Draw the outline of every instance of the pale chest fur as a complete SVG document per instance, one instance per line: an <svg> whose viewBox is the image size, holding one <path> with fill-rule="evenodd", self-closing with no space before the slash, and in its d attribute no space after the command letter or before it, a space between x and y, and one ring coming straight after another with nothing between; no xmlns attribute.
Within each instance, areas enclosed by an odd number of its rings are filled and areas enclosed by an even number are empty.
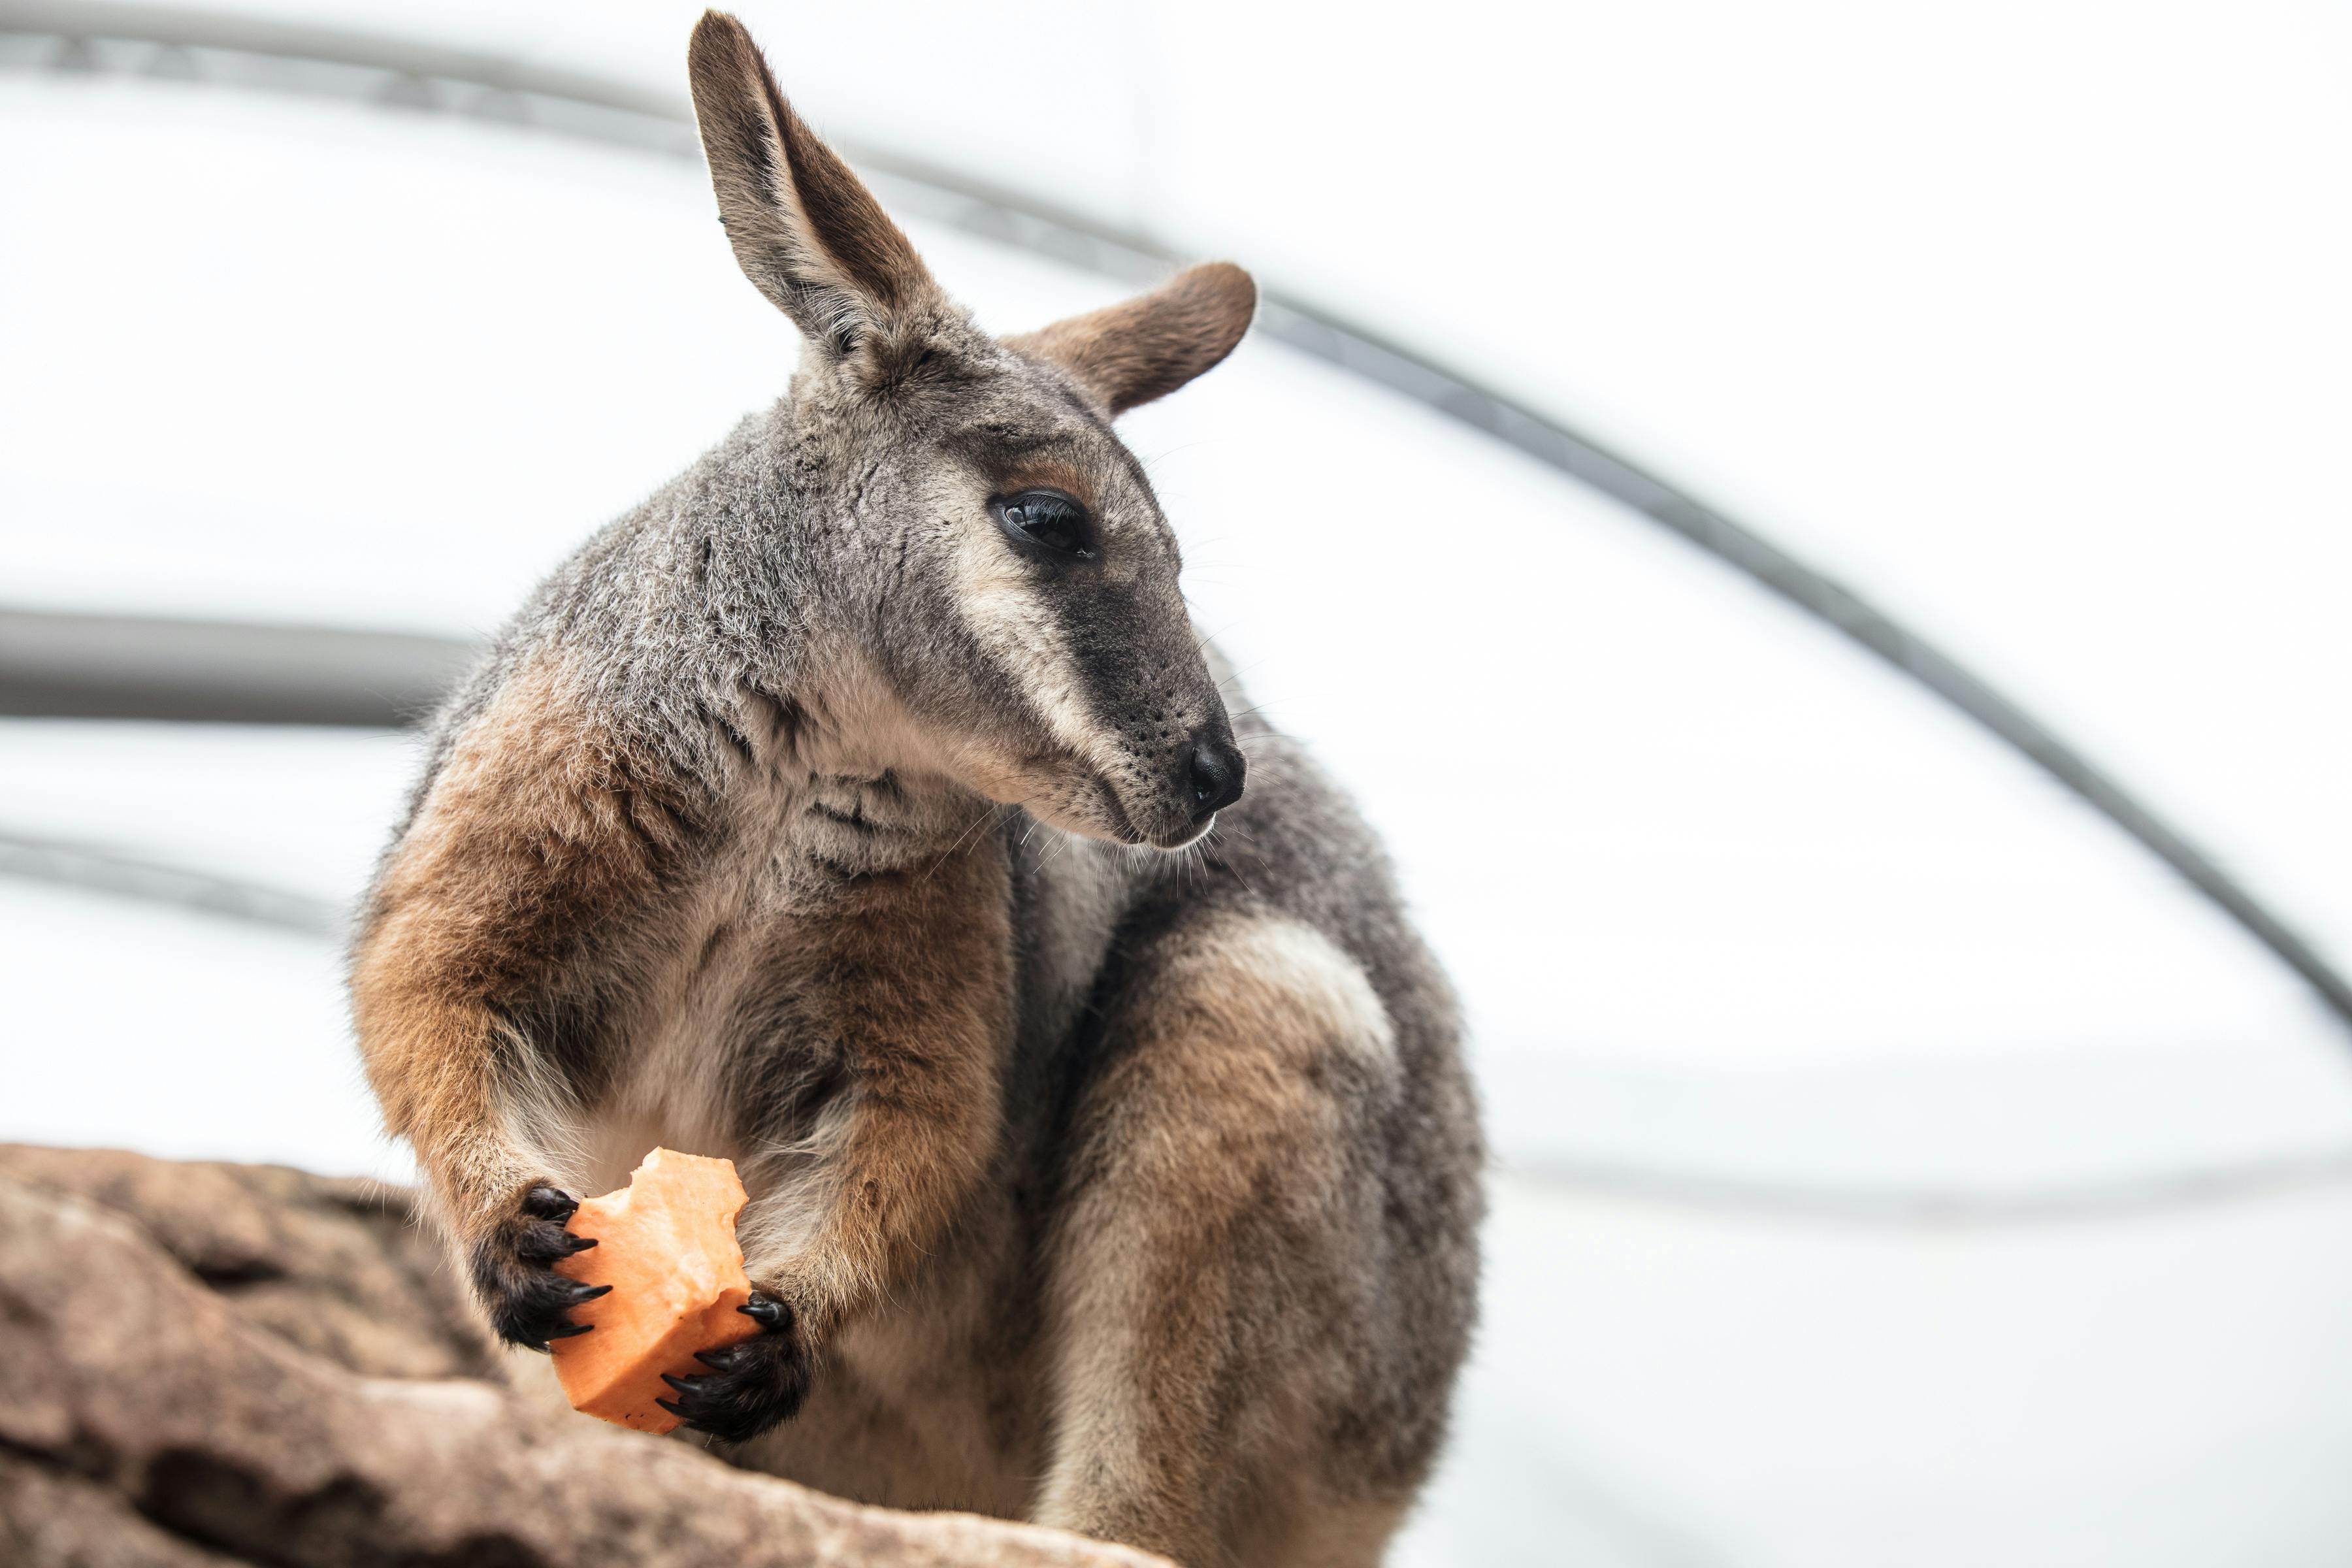
<svg viewBox="0 0 2352 1568"><path fill-rule="evenodd" d="M611 1068L580 1127L584 1181L596 1191L618 1184L656 1142L773 1167L781 1146L813 1137L814 1126L776 1124L772 1112L745 1103L747 1083L807 1079L813 1103L832 1072L823 955L856 940L860 921L888 925L873 941L920 944L921 933L906 929L933 901L919 897L877 911L869 901L843 898L854 878L919 884L949 859L996 847L991 828L999 808L964 793L924 789L887 772L866 774L807 774L746 782L737 792L727 830L666 902L668 931L640 989L615 1022ZM935 917L965 924L970 917L941 906Z"/></svg>

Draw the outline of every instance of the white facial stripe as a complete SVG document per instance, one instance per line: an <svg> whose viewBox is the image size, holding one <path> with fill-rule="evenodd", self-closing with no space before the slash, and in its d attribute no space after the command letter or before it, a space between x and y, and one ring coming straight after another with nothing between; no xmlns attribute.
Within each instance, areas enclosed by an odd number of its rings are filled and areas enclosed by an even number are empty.
<svg viewBox="0 0 2352 1568"><path fill-rule="evenodd" d="M973 528L964 533L956 549L957 599L969 626L989 654L1013 677L1022 695L1058 743L1105 773L1114 764L1113 742L1093 713L1076 679L1076 664L1061 627L1037 601L1034 585L1021 564L990 530Z"/></svg>

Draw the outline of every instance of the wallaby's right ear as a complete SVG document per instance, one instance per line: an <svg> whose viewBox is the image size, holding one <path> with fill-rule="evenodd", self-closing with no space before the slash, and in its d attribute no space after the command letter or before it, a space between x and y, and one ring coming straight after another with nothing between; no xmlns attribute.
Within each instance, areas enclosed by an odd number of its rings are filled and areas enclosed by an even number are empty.
<svg viewBox="0 0 2352 1568"><path fill-rule="evenodd" d="M938 295L936 286L914 248L858 179L793 113L745 27L731 15L711 10L696 26L689 48L689 74L698 125L723 223L740 267L755 286L791 318L808 340L836 355L848 355L870 336L892 337Z"/></svg>

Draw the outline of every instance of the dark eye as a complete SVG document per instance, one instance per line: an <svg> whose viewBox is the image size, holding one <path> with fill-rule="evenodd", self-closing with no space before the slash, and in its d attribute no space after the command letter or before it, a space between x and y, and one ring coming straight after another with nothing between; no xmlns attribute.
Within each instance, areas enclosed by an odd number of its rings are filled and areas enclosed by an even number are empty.
<svg viewBox="0 0 2352 1568"><path fill-rule="evenodd" d="M1069 496L1055 490L1031 489L992 502L992 509L1003 528L1016 545L1034 555L1057 561L1091 561L1097 558L1092 524L1084 507Z"/></svg>

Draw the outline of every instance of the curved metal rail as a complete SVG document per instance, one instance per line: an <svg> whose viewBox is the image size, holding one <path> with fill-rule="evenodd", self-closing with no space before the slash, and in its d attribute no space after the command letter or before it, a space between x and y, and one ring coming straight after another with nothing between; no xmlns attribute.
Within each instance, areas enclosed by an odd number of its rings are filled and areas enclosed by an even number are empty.
<svg viewBox="0 0 2352 1568"><path fill-rule="evenodd" d="M419 723L478 656L476 647L455 638L341 627L287 626L0 608L0 715L398 727Z"/></svg>
<svg viewBox="0 0 2352 1568"><path fill-rule="evenodd" d="M2024 755L2153 853L2296 972L2347 1026L2352 1026L2352 984L2206 852L2012 700L1861 596L1685 490L1536 409L1411 349L1276 289L1263 295L1260 332L1461 422L1615 500L1716 556L1909 676ZM453 113L698 161L700 154L688 100L625 82L389 36L108 0L0 0L0 65L29 69L133 74L373 102L414 111ZM917 161L854 145L844 149L899 206L958 228L1079 268L1134 282L1155 279L1181 258L1171 246Z"/></svg>
<svg viewBox="0 0 2352 1568"><path fill-rule="evenodd" d="M341 940L347 932L349 912L329 900L272 885L247 880L102 845L0 831L0 876L173 905L304 935Z"/></svg>

